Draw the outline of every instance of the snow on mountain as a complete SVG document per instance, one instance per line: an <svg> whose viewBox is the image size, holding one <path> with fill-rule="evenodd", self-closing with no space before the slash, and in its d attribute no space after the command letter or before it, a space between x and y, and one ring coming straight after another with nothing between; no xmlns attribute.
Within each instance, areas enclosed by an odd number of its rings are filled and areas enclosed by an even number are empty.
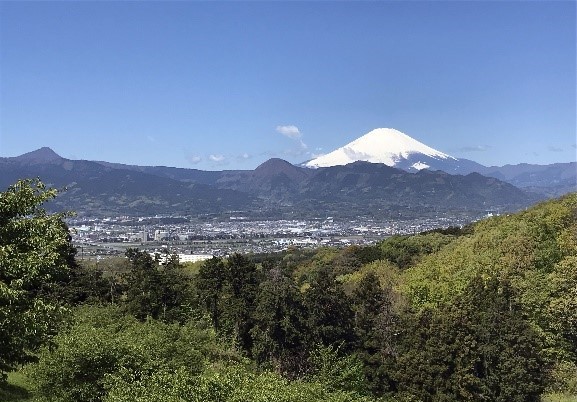
<svg viewBox="0 0 577 402"><path fill-rule="evenodd" d="M410 166L416 170L420 170L430 168L430 166L422 162L417 162L413 164Z"/></svg>
<svg viewBox="0 0 577 402"><path fill-rule="evenodd" d="M391 166L413 171L431 167L431 162L438 161L457 162L456 158L436 150L395 129L389 128L377 128L344 146L324 155L304 163L305 167L314 168L344 165L357 161L365 161L375 163L381 163Z"/></svg>

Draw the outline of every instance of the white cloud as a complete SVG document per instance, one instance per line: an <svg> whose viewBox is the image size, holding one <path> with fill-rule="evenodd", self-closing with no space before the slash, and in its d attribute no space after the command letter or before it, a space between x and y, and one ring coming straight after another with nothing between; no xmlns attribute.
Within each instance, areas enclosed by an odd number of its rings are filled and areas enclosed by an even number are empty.
<svg viewBox="0 0 577 402"><path fill-rule="evenodd" d="M292 139L297 139L301 138L302 135L297 127L293 125L280 125L276 127L276 131L279 133Z"/></svg>
<svg viewBox="0 0 577 402"><path fill-rule="evenodd" d="M253 158L251 157L253 156L249 154L245 152L246 153L241 154L237 156L237 159L245 160Z"/></svg>
<svg viewBox="0 0 577 402"><path fill-rule="evenodd" d="M185 156L186 159L189 163L194 165L199 163L202 161L202 157L200 156L190 154Z"/></svg>
<svg viewBox="0 0 577 402"><path fill-rule="evenodd" d="M301 156L308 153L308 147L306 143L302 139L302 134L299 129L299 128L293 125L280 125L276 127L276 131L281 134L295 141L298 145L298 149L291 149L284 152L285 155L297 156Z"/></svg>
<svg viewBox="0 0 577 402"><path fill-rule="evenodd" d="M209 157L210 160L214 162L220 163L224 161L225 159L225 157L223 155L219 154L213 155L215 154L211 154Z"/></svg>

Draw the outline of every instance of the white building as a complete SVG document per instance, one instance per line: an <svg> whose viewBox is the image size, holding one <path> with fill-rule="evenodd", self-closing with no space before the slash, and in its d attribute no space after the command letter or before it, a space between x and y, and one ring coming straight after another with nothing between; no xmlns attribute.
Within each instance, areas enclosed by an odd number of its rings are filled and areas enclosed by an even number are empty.
<svg viewBox="0 0 577 402"><path fill-rule="evenodd" d="M186 263L190 262L192 263L196 262L203 261L213 258L213 255L209 254L177 254L179 263ZM161 255L160 256L160 264L165 263L168 257L168 254L150 253L150 254L154 259L157 254Z"/></svg>
<svg viewBox="0 0 577 402"><path fill-rule="evenodd" d="M204 261L213 258L213 255L207 254L178 254L179 261L180 263L193 262Z"/></svg>
<svg viewBox="0 0 577 402"><path fill-rule="evenodd" d="M168 239L169 235L169 232L167 231L157 230L155 231L154 240L157 241L162 241Z"/></svg>

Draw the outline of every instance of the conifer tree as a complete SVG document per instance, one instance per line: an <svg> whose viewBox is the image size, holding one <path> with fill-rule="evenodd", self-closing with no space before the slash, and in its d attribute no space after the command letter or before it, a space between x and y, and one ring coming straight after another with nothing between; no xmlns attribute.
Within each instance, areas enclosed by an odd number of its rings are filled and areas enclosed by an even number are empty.
<svg viewBox="0 0 577 402"><path fill-rule="evenodd" d="M266 278L260 285L254 316L255 325L251 332L254 340L253 355L260 364L268 363L285 376L294 377L304 370L303 366L306 343L306 317L301 294L293 279L285 274L280 267L276 266L268 271Z"/></svg>
<svg viewBox="0 0 577 402"><path fill-rule="evenodd" d="M200 267L199 272L196 278L196 286L201 300L204 304L210 316L213 327L218 332L221 328L222 304L222 300L224 296L224 288L227 278L227 273L222 259L215 257L206 261Z"/></svg>
<svg viewBox="0 0 577 402"><path fill-rule="evenodd" d="M317 270L313 279L310 284L310 288L304 293L304 303L307 310L308 318L308 328L310 328L310 341L312 345L319 344L326 346L343 343L345 350L349 350L353 346L355 339L353 328L353 312L351 308L350 302L342 287L341 283L337 282L333 272L327 267L322 267Z"/></svg>
<svg viewBox="0 0 577 402"><path fill-rule="evenodd" d="M365 375L370 385L371 391L376 394L382 394L392 388L392 381L389 375L389 365L394 347L393 342L394 324L395 318L392 309L392 289L382 289L377 276L373 273L368 273L362 278L354 292L352 299L355 316L355 325L354 330L358 340L357 353L363 362L365 369Z"/></svg>
<svg viewBox="0 0 577 402"><path fill-rule="evenodd" d="M402 326L401 352L396 361L395 379L400 390L426 401L466 400L471 401L537 401L544 389L547 367L541 355L542 347L540 340L526 319L522 310L516 299L516 292L506 279L476 277L453 304L442 306L438 311L424 310L406 318Z"/></svg>
<svg viewBox="0 0 577 402"><path fill-rule="evenodd" d="M151 318L157 319L167 322L184 322L190 313L192 294L190 287L190 282L179 269L177 256L166 256L166 259L154 258L147 253L136 249L128 249L126 253L130 266L130 270L124 277L126 289L124 309L140 320Z"/></svg>
<svg viewBox="0 0 577 402"><path fill-rule="evenodd" d="M229 326L237 343L242 350L250 354L252 347L252 339L250 332L254 324L252 318L256 303L256 299L260 280L260 276L256 269L256 265L245 256L235 253L228 260L226 266L227 282L227 289L229 292L229 296L226 307L226 311L229 322Z"/></svg>

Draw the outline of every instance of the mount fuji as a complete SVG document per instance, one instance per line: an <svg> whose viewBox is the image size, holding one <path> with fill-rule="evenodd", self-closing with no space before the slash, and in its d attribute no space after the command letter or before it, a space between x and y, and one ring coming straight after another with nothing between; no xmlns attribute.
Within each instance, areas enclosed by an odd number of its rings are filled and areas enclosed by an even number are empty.
<svg viewBox="0 0 577 402"><path fill-rule="evenodd" d="M357 139L329 153L303 163L303 167L316 168L344 165L358 161L364 161L374 163L380 163L407 171L414 172L424 169L439 170L454 174L466 174L483 169L485 167L471 160L459 159L434 149L399 131L391 128L377 128Z"/></svg>

